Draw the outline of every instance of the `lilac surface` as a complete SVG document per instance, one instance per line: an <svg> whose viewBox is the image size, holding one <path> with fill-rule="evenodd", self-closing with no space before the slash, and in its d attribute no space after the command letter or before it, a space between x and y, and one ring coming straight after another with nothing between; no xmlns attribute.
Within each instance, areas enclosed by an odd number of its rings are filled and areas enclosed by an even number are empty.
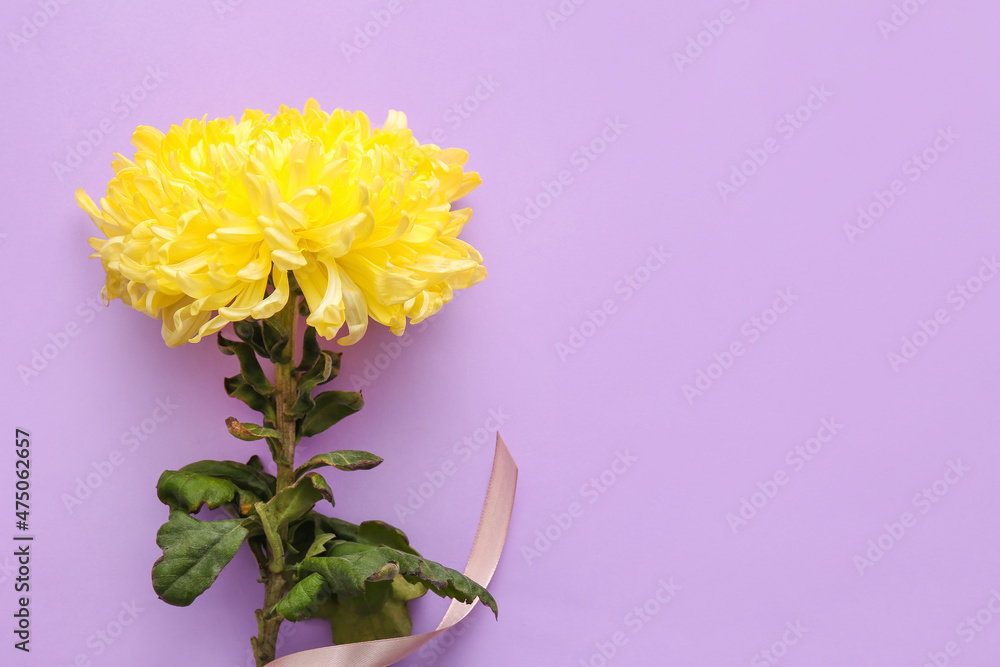
<svg viewBox="0 0 1000 667"><path fill-rule="evenodd" d="M156 528L167 515L152 489L160 472L202 458L240 458L260 449L227 436L222 419L251 414L222 393L221 378L234 368L210 343L166 349L155 322L121 305L89 309L104 279L98 261L87 259L91 223L72 201L75 187L102 194L113 151L131 154L131 128L305 103L365 110L379 123L390 108L405 111L418 138L467 149L485 184L466 199L476 212L464 236L483 252L491 275L417 330L393 360L395 337L375 328L344 356L343 388L367 374L364 411L303 448L303 455L344 447L371 449L387 459L375 472L330 474L341 517L399 522L426 555L461 568L472 540L490 467L491 409L520 468L520 486L507 549L491 587L500 604L500 623L478 609L459 635L401 665L717 665L988 666L1000 662L1000 573L997 309L1000 285L991 266L1000 251L998 9L992 2L703 2L561 3L549 1L268 3L258 0L98 3L15 0L2 6L6 209L0 226L0 261L5 296L3 429L28 428L33 438L32 652L13 651L14 558L0 549L0 663L7 665L245 665L261 591L249 553L241 552L210 591L185 610L158 603L149 583ZM0 461L4 544L13 536L13 451L5 446ZM324 645L322 624L297 624L281 653ZM449 460L458 469L411 514L397 513ZM77 505L65 500L115 453L121 464ZM436 599L418 603L416 630L433 628L444 605ZM36 377L19 373L53 340L65 343ZM865 229L845 227L880 199L893 203ZM99 144L62 174L70 146ZM110 645L98 636L129 621ZM927 150L926 171L912 161Z"/></svg>

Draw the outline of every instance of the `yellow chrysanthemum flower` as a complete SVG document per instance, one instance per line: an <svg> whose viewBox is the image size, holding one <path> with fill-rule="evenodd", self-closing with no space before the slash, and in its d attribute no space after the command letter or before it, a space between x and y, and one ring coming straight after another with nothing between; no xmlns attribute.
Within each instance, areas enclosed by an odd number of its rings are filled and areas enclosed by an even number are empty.
<svg viewBox="0 0 1000 667"><path fill-rule="evenodd" d="M98 208L80 188L76 199L106 237L90 239L107 272L105 299L120 298L135 309L163 320L162 335L170 346L197 341L236 320L271 317L285 305L290 293L288 271L292 272L311 312L306 321L328 340L346 323L349 332L337 342L351 345L364 335L369 317L402 335L408 318L414 324L437 312L457 289L469 287L486 277L480 254L457 236L472 215L469 208L452 210L451 203L481 184L477 173L464 171L466 151L419 144L408 131L404 114L392 111L382 129L373 129L364 113L339 110L327 114L310 98L302 112L282 106L275 116L248 109L242 119L186 120L165 134L151 127L138 127L133 135L134 161L117 154L112 164L116 174Z"/></svg>

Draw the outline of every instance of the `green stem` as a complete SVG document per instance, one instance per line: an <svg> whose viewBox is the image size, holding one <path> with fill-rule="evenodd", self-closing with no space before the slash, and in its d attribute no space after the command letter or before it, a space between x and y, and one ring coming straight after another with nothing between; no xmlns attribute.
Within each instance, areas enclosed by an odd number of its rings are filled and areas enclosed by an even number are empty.
<svg viewBox="0 0 1000 667"><path fill-rule="evenodd" d="M296 442L296 419L287 417L287 412L297 400L297 381L294 376L296 327L298 305L296 298L290 297L288 303L277 315L278 322L290 336L290 352L291 360L287 363L274 363L276 395L275 393L277 429L281 437L281 445L279 455L276 461L277 467L277 488L279 492L293 483L294 463L294 453Z"/></svg>
<svg viewBox="0 0 1000 667"><path fill-rule="evenodd" d="M296 353L295 347L298 306L298 298L291 294L286 305L275 317L278 324L289 334L289 363L274 362L276 422L276 429L280 435L280 444L273 456L277 469L276 494L292 485L294 481L294 464L296 440L296 420L286 415L297 399L298 391L298 381L294 373ZM275 654L278 634L283 618L279 615L270 615L270 610L280 601L287 591L288 579L282 567L284 554L270 553L270 568L261 568L265 589L264 606L256 612L258 623L258 636L251 639L257 667L262 667L275 659ZM279 537L283 545L287 539L287 528L283 528Z"/></svg>
<svg viewBox="0 0 1000 667"><path fill-rule="evenodd" d="M256 615L258 622L258 636L251 638L251 642L257 667L262 667L275 659L278 634L283 618L279 615L269 617L265 610L271 608L279 602L285 593L285 578L280 574L269 574L265 581L265 597L264 608L256 610Z"/></svg>

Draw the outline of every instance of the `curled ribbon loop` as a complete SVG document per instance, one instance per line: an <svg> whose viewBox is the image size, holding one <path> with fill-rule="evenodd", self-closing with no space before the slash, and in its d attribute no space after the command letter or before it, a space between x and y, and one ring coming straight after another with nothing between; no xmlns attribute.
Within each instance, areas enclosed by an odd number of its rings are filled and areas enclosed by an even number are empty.
<svg viewBox="0 0 1000 667"><path fill-rule="evenodd" d="M492 471L482 512L475 539L464 574L484 587L488 586L498 564L507 536L515 494L518 469L498 432ZM433 638L446 631L464 619L472 610L477 602L466 604L453 600L435 631L410 636L378 640L307 650L283 657L269 663L269 667L387 667L407 657Z"/></svg>

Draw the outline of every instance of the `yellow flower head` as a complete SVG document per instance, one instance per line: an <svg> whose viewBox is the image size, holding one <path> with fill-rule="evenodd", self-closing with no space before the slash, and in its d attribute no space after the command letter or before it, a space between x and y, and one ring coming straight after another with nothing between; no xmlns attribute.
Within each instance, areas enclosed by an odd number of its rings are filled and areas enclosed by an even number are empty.
<svg viewBox="0 0 1000 667"><path fill-rule="evenodd" d="M481 184L477 173L462 170L468 155L462 150L419 144L408 131L404 114L392 111L382 129L373 129L364 112L324 111L310 98L302 112L282 106L275 116L248 109L238 124L233 118L188 120L164 133L142 125L133 133L134 161L117 154L112 164L116 174L98 208L80 188L75 198L106 237L89 239L107 273L105 300L119 298L135 309L163 319L162 334L169 346L195 342L236 320L269 318L285 305L290 293L288 271L292 272L311 312L306 321L328 340L346 323L348 332L338 342L351 345L365 334L369 316L400 335L408 319L415 324L438 311L457 289L469 287L486 277L480 254L457 236L472 214L469 208L452 210L451 203Z"/></svg>

